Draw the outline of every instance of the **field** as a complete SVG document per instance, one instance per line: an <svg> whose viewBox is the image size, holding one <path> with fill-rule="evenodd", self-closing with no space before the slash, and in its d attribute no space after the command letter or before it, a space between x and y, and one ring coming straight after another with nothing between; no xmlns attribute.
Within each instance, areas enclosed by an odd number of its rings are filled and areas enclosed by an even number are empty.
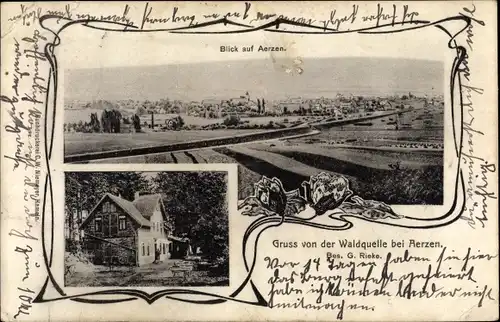
<svg viewBox="0 0 500 322"><path fill-rule="evenodd" d="M332 129L323 132L317 136L315 136L315 139L324 140L356 140L360 141L385 140L410 141L414 142L427 141L443 142L443 128L427 129L406 129L398 130L372 129L355 129L346 126L346 127Z"/></svg>
<svg viewBox="0 0 500 322"><path fill-rule="evenodd" d="M293 122L299 120L307 120L312 121L321 119L323 117L308 116L263 116L261 117L241 117L241 121L247 121L251 124L267 124L271 121L276 123ZM92 109L88 108L86 109L64 109L64 122L67 123L90 122L90 113L97 113L99 119L103 109ZM182 114L180 114L186 125L192 125L201 126L220 123L224 122L224 118L207 118ZM167 119L171 119L179 115L177 114L154 114L154 118L155 124L163 125ZM141 123L147 122L149 125L151 122L151 114L146 114L141 116L140 117ZM134 110L125 110L121 109L120 111L124 116L128 117L134 114Z"/></svg>
<svg viewBox="0 0 500 322"><path fill-rule="evenodd" d="M443 204L443 115L438 109L428 111L419 110L410 112L400 124L411 124L411 127L395 128L394 116L389 116L364 122L362 126L353 124L322 130L319 134L296 138L238 144L231 143L222 147L205 148L168 152L90 161L95 163L238 163L239 199L245 198L251 194L253 185L261 176L278 177L283 183L287 190L295 189L311 176L323 171L345 175L349 179L352 190L366 199L374 199L391 204ZM65 155L81 153L150 146L214 138L227 137L256 133L256 130L226 130L207 131L199 130L141 133L137 134L66 134L65 147ZM206 122L217 122L216 119L193 118L190 122L202 120ZM277 118L256 118L265 123Z"/></svg>
<svg viewBox="0 0 500 322"><path fill-rule="evenodd" d="M353 124L337 127L324 131L314 138L321 140L372 140L377 139L411 141L430 141L443 142L444 135L443 128L443 114L438 110L423 111L421 110L414 110L403 114L402 123L406 123L411 124L411 128L403 128L395 129L393 122L397 121L395 116L385 117L368 121L370 126L360 126L360 124ZM425 118L425 124L423 118Z"/></svg>
<svg viewBox="0 0 500 322"><path fill-rule="evenodd" d="M188 130L184 131L153 132L141 133L66 133L64 143L65 155L82 154L82 153L108 151L113 150L162 145L181 142L185 142L198 140L238 135L257 132L255 130L212 130L208 131L202 130Z"/></svg>
<svg viewBox="0 0 500 322"><path fill-rule="evenodd" d="M238 163L238 195L240 199L247 197L252 193L253 184L259 180L262 175L270 177L279 177L287 190L295 189L299 187L302 181L308 180L309 176L325 171L344 175L349 179L352 189L365 198L374 199L393 204L442 204L443 194L442 180L443 176L442 154L436 153L389 153L385 152L375 153L371 151L353 151L349 149L330 149L318 147L313 145L298 147L288 147L276 140L275 143L255 143L219 148L156 154L96 161L98 163ZM400 169L391 169L388 164L394 164L400 161Z"/></svg>
<svg viewBox="0 0 500 322"><path fill-rule="evenodd" d="M378 162L366 162L366 158L360 160L351 155L343 160L333 150L331 154L290 151L283 151L272 149L267 150L236 147L215 149L217 151L223 153L237 160L240 166L244 166L262 175L280 177L286 189L294 189L300 186L301 181L307 180L309 176L323 171L341 174L348 178L354 191L366 198L378 200L393 204L442 204L443 190L442 184L443 170L442 162L437 165L428 165L424 163L420 166L411 168L403 166L397 169L381 168ZM399 159L386 157L386 162L392 160L394 164ZM380 158L385 156L378 155L370 157ZM440 156L435 156L437 161Z"/></svg>
<svg viewBox="0 0 500 322"><path fill-rule="evenodd" d="M303 116L263 116L261 117L240 117L241 121L247 121L253 124L267 124L271 121L279 123L287 122L292 122L303 119L308 118ZM187 115L185 114L180 114L186 125L193 125L202 126L212 124L222 123L224 120L224 118L207 118ZM164 124L165 120L173 118L179 115L177 114L155 114L154 116L155 124ZM151 121L151 115L143 115L139 118L141 119L141 123L145 121L149 124ZM319 119L319 117L310 117L310 120Z"/></svg>
<svg viewBox="0 0 500 322"><path fill-rule="evenodd" d="M399 160L401 166L409 168L418 168L430 165L438 165L442 164L442 153L434 153L434 151L427 153L414 153L394 152L359 149L348 148L342 147L338 148L326 145L298 144L291 145L275 143L273 144L266 144L262 143L253 145L253 149L271 152L292 157L305 154L315 155L329 158L333 158L339 161L350 163L358 167L367 167L379 169L391 169L390 165Z"/></svg>
<svg viewBox="0 0 500 322"><path fill-rule="evenodd" d="M170 153L161 153L138 156L100 160L91 162L94 163L102 163L106 164L121 163L131 163L135 164L140 163L192 163L196 164L201 163L221 163L238 164L237 160L222 153L217 152L212 149L200 149L193 151L176 152ZM257 182L261 177L261 175L243 166L238 166L238 195L240 199L247 197L252 193L253 183Z"/></svg>

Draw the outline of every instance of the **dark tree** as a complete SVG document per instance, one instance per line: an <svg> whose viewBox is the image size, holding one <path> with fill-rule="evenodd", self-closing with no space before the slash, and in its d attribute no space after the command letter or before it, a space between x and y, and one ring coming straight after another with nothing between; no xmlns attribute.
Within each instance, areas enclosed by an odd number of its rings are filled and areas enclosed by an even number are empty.
<svg viewBox="0 0 500 322"><path fill-rule="evenodd" d="M90 211L105 193L111 193L117 195L121 195L123 199L132 200L136 191L147 191L150 184L148 180L141 173L133 172L67 172L65 178L65 204L68 209L78 209Z"/></svg>
<svg viewBox="0 0 500 322"><path fill-rule="evenodd" d="M174 219L174 234L178 236L187 236L194 247L200 247L204 255L213 260L218 259L227 260L228 254L228 213L226 197L227 182L227 174L223 172L160 172L154 179L156 191L164 196L164 203L168 212Z"/></svg>
<svg viewBox="0 0 500 322"><path fill-rule="evenodd" d="M179 114L176 118L177 127L180 129L181 128L185 125L184 119L183 119Z"/></svg>
<svg viewBox="0 0 500 322"><path fill-rule="evenodd" d="M120 133L120 123L122 118L122 114L117 110L114 109L109 111L108 110L104 110L101 114L101 123L103 132L108 133Z"/></svg>
<svg viewBox="0 0 500 322"><path fill-rule="evenodd" d="M239 116L235 115L230 115L224 119L223 124L227 126L235 126L239 124L240 123L240 119Z"/></svg>
<svg viewBox="0 0 500 322"><path fill-rule="evenodd" d="M140 119L138 115L136 114L134 114L132 118L133 123L135 131L137 132L141 132L141 128Z"/></svg>
<svg viewBox="0 0 500 322"><path fill-rule="evenodd" d="M68 216L68 222L69 228L70 242L73 238L76 226L81 224L82 216L83 211L90 212L100 199L107 193L111 193L117 195L121 195L124 199L132 200L136 191L147 191L150 184L148 180L139 173L131 172L67 172L65 178L65 211ZM74 246L79 247L75 244L71 244Z"/></svg>

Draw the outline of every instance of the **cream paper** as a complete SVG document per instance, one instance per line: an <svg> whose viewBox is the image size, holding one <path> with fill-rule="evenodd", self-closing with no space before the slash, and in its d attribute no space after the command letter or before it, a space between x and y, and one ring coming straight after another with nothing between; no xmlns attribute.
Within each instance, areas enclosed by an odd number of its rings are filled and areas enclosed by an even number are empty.
<svg viewBox="0 0 500 322"><path fill-rule="evenodd" d="M496 19L494 2L411 2L254 2L164 3L116 2L2 3L2 296L2 320L101 321L240 320L351 320L355 321L498 320L498 276ZM144 266L128 267L121 279L116 277L120 267L69 283L67 220L69 190L82 185L76 201L92 196L82 182L64 184L70 173L89 173L90 181L106 172L170 173L175 172L227 172L226 194L227 226L218 225L229 238L217 247L228 247L229 273L214 273L229 283L216 286L204 280L188 286L187 272L174 279L169 259L151 268L150 274L165 274L146 284ZM122 133L108 133L100 114L121 104L122 117L132 117L142 105L141 134L121 120ZM222 128L211 130L200 126L221 121L235 111L241 122L252 109L259 114L263 106L279 115L257 115L247 124L274 124L246 129ZM419 130L405 128L406 105L425 103L433 116L426 126L423 114ZM161 101L170 111L153 111L157 124L167 129L152 132L148 103ZM366 125L346 125L345 132L328 132L341 121L356 113ZM314 108L325 112L294 127L289 123L306 117L293 109ZM367 132L372 123L398 116L390 130ZM376 135L405 132L410 138L382 143ZM340 135L349 131L366 134L353 143ZM437 172L425 172L419 177L412 170L432 165ZM176 128L176 114L183 116L190 127ZM127 115L126 99L135 104ZM103 275L111 275L108 285L103 285ZM134 244L133 255L141 252L139 244ZM214 115L192 113L213 110ZM377 102L373 112L367 102ZM93 124L89 113L98 113ZM213 197L202 192L200 200ZM176 211L166 208L167 218ZM140 189L130 183L131 192Z"/></svg>

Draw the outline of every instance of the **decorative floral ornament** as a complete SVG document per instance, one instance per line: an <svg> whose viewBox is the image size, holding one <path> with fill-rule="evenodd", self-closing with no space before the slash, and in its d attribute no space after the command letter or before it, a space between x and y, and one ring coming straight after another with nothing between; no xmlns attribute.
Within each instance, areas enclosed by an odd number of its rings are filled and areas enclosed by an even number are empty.
<svg viewBox="0 0 500 322"><path fill-rule="evenodd" d="M251 216L272 216L276 215L283 216L291 216L308 220L332 210L339 210L344 213L352 215L358 215L370 220L389 219L399 219L403 217L395 213L390 206L382 202L371 200L365 200L359 196L354 195L350 189L348 179L340 175L323 172L310 177L309 181L302 182L303 194L297 189L290 191L285 190L280 180L276 178L269 179L264 175L254 186L254 195L246 198L238 207L242 215Z"/></svg>
<svg viewBox="0 0 500 322"><path fill-rule="evenodd" d="M270 216L275 215L277 214L273 212L264 207L263 206L261 202L256 197L252 196L246 198L243 202L238 205L238 209L239 209L242 215L249 216Z"/></svg>
<svg viewBox="0 0 500 322"><path fill-rule="evenodd" d="M349 199L353 202L346 202L339 207L344 213L354 214L358 214L368 219L374 220L381 219L391 218L392 219L399 219L403 217L394 212L391 207L383 202L376 201L372 200L365 200L358 196L354 196Z"/></svg>
<svg viewBox="0 0 500 322"><path fill-rule="evenodd" d="M278 214L283 214L285 209L286 203L286 194L280 180L276 178L269 179L264 176L254 186L255 195L265 208Z"/></svg>
<svg viewBox="0 0 500 322"><path fill-rule="evenodd" d="M316 211L316 215L323 215L326 211L335 209L339 206L349 197L354 193L349 188L349 182L345 177L338 175L323 172L310 177L309 182L303 182L302 186L304 190L304 195L306 199Z"/></svg>
<svg viewBox="0 0 500 322"><path fill-rule="evenodd" d="M301 197L298 189L287 192L284 189L280 180L276 178L269 179L264 175L254 186L254 196L247 197L238 207L243 215L253 216L262 215L279 215L292 216L300 212L305 209L306 201Z"/></svg>

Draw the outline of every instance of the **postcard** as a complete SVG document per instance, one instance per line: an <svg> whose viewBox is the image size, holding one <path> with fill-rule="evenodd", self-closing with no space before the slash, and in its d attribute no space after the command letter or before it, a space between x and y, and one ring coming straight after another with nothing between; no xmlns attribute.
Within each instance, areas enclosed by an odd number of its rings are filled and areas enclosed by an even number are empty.
<svg viewBox="0 0 500 322"><path fill-rule="evenodd" d="M494 1L373 2L369 1L265 2L67 2L2 3L1 30L2 183L1 314L2 321L399 321L498 320L499 297L498 180L497 19Z"/></svg>

